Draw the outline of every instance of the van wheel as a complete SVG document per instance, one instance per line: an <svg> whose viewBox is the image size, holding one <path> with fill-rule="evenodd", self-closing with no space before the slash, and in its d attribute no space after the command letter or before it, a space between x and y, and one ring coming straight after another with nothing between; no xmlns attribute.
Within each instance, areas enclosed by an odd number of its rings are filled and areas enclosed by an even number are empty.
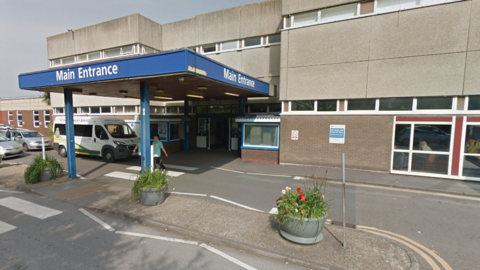
<svg viewBox="0 0 480 270"><path fill-rule="evenodd" d="M25 142L23 145L23 149L25 153L26 152L30 149L28 149L28 146Z"/></svg>
<svg viewBox="0 0 480 270"><path fill-rule="evenodd" d="M64 146L60 146L58 152L58 153L61 157L65 157L67 156L67 152L65 147Z"/></svg>
<svg viewBox="0 0 480 270"><path fill-rule="evenodd" d="M106 162L111 163L113 163L115 161L115 157L113 151L110 149L106 149L103 153L103 158Z"/></svg>

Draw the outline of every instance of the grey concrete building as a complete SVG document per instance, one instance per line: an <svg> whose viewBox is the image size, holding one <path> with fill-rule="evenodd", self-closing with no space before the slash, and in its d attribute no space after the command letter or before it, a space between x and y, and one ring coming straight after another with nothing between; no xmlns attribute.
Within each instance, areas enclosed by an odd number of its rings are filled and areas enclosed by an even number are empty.
<svg viewBox="0 0 480 270"><path fill-rule="evenodd" d="M325 166L340 166L340 154L345 151L347 168L480 181L480 76L480 0L386 0L364 1L338 0L272 0L196 16L191 19L162 25L136 14L47 38L49 63L52 69L85 63L165 52L186 48L271 84L269 97L247 99L244 116L238 114L243 111L237 97L208 98L208 92L199 92L200 100L190 100L193 146L198 148L239 150L243 159L284 164L303 164ZM105 88L105 94L118 99L77 97L74 102L81 114L82 107L110 107L110 114L125 114L125 106L138 106L133 98ZM181 123L182 119L168 120L184 114L179 103L171 102L184 100L176 96L170 101L158 99L158 119L168 124ZM62 101L61 97L52 99L52 105L61 114ZM157 86L160 95L173 93L167 87ZM133 121L138 111L128 109ZM198 136L210 136L206 145ZM182 144L175 141L179 151Z"/></svg>

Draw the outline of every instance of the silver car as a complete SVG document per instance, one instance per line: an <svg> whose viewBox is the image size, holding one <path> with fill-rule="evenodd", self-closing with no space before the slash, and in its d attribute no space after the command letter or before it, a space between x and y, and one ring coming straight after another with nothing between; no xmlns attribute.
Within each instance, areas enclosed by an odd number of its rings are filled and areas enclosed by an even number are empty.
<svg viewBox="0 0 480 270"><path fill-rule="evenodd" d="M17 142L8 140L5 136L0 136L0 155L4 156L3 157L3 158L7 158L24 155L24 151L22 146L18 143Z"/></svg>
<svg viewBox="0 0 480 270"><path fill-rule="evenodd" d="M51 138L43 136L42 134L36 131L15 129L17 130L11 130L11 140L16 142L23 146L24 150L25 151L38 149L42 149L42 138L44 138L45 144L45 149L49 149L53 148L53 143ZM0 136L1 135L5 136L5 132L0 132Z"/></svg>

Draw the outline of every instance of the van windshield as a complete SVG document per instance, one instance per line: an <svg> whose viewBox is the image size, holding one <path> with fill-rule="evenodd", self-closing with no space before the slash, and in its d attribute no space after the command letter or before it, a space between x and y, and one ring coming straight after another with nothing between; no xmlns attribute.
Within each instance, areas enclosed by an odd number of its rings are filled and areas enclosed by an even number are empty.
<svg viewBox="0 0 480 270"><path fill-rule="evenodd" d="M105 127L110 134L113 138L132 138L136 137L136 136L133 130L126 124L112 124L108 125L105 125Z"/></svg>

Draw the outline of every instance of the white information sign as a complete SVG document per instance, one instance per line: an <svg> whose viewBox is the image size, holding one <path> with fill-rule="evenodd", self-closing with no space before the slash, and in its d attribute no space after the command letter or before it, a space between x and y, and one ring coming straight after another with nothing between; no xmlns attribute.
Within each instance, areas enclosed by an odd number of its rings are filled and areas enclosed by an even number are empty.
<svg viewBox="0 0 480 270"><path fill-rule="evenodd" d="M292 130L291 133L291 140L298 140L299 136L299 131L297 130Z"/></svg>
<svg viewBox="0 0 480 270"><path fill-rule="evenodd" d="M345 144L345 125L330 125L329 142L329 143L336 144Z"/></svg>

